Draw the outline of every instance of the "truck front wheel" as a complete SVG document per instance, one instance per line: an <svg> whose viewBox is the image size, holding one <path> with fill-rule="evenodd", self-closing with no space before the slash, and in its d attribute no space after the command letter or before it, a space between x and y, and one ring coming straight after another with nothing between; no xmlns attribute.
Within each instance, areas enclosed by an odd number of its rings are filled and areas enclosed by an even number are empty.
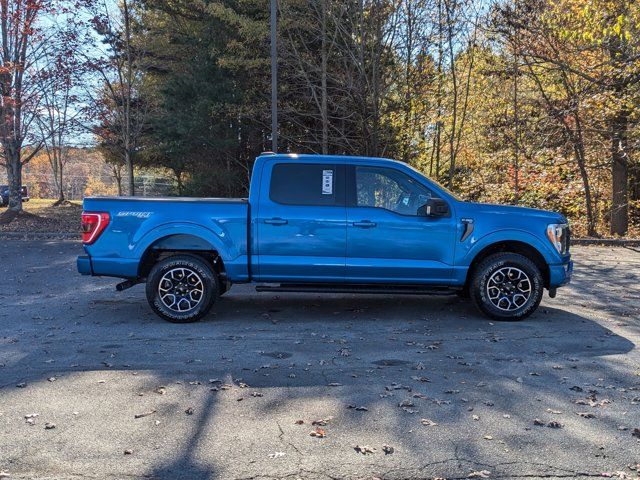
<svg viewBox="0 0 640 480"><path fill-rule="evenodd" d="M181 254L170 256L157 263L152 269L147 278L146 289L146 294L149 304L156 314L170 322L177 323L188 323L197 321L207 314L218 296L219 289L218 278L214 271L202 258L192 255Z"/></svg>
<svg viewBox="0 0 640 480"><path fill-rule="evenodd" d="M474 270L470 286L470 292L473 302L480 311L494 320L512 321L523 320L535 311L541 302L544 287L542 275L539 268L528 258L522 255L513 253L499 253L490 256L483 260Z"/></svg>

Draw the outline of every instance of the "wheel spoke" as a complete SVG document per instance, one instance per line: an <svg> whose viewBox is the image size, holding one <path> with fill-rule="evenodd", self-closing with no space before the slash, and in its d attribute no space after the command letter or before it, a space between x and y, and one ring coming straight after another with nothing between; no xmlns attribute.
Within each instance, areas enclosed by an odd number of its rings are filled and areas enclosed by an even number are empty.
<svg viewBox="0 0 640 480"><path fill-rule="evenodd" d="M158 285L158 295L164 306L176 312L182 313L196 308L200 303L204 296L204 284L202 279L199 274L195 271L185 267L179 267L166 272L161 279Z"/></svg>
<svg viewBox="0 0 640 480"><path fill-rule="evenodd" d="M525 305L531 296L532 288L531 281L526 273L522 270L516 267L503 267L494 272L489 279L486 285L486 293L489 300L496 308L505 311L513 311L518 309Z"/></svg>

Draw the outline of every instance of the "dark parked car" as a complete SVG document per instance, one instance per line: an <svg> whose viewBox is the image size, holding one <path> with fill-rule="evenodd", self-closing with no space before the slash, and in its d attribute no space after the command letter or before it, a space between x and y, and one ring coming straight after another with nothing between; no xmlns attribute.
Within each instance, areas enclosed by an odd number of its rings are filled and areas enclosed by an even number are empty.
<svg viewBox="0 0 640 480"><path fill-rule="evenodd" d="M0 185L0 205L4 207L8 205L9 201L9 187L6 185ZM22 186L21 189L22 197L22 201L25 202L29 201L28 190L26 186Z"/></svg>

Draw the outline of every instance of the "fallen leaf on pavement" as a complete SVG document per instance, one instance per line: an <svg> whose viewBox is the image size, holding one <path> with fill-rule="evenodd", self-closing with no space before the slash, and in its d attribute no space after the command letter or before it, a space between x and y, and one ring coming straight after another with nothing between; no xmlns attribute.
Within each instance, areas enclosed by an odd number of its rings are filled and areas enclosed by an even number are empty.
<svg viewBox="0 0 640 480"><path fill-rule="evenodd" d="M489 478L491 472L487 470L483 470L481 471L474 471L467 475L467 478Z"/></svg>
<svg viewBox="0 0 640 480"><path fill-rule="evenodd" d="M633 433L632 431L632 436L637 437L635 438L640 438L640 428L634 428Z"/></svg>
<svg viewBox="0 0 640 480"><path fill-rule="evenodd" d="M395 450L394 447L388 445L384 445L383 444L382 449L386 456L387 455L393 454Z"/></svg>
<svg viewBox="0 0 640 480"><path fill-rule="evenodd" d="M365 407L363 406L358 406L351 404L346 407L349 409L353 409L357 411L367 411L369 410Z"/></svg>
<svg viewBox="0 0 640 480"><path fill-rule="evenodd" d="M334 418L332 417L326 417L328 418L316 420L312 421L312 425L315 426L325 426Z"/></svg>
<svg viewBox="0 0 640 480"><path fill-rule="evenodd" d="M549 421L546 426L550 428L562 428L563 426L560 422L556 421Z"/></svg>
<svg viewBox="0 0 640 480"><path fill-rule="evenodd" d="M421 420L421 424L425 426L436 426L439 425L435 422L431 420L426 418L422 418Z"/></svg>
<svg viewBox="0 0 640 480"><path fill-rule="evenodd" d="M195 410L191 407L190 407L186 409L185 412L188 415L193 415L194 411Z"/></svg>
<svg viewBox="0 0 640 480"><path fill-rule="evenodd" d="M40 415L37 413L31 413L33 414L28 414L24 416L26 423L30 425L35 425L36 421L36 418Z"/></svg>
<svg viewBox="0 0 640 480"><path fill-rule="evenodd" d="M137 419L142 418L153 414L157 411L155 409L143 413L137 414L134 415L134 418Z"/></svg>
<svg viewBox="0 0 640 480"><path fill-rule="evenodd" d="M355 451L364 455L370 454L374 454L376 450L376 449L367 445L362 446L356 445L354 448Z"/></svg>
<svg viewBox="0 0 640 480"><path fill-rule="evenodd" d="M587 418L592 419L590 418L595 418L595 416L593 413L587 412L577 412L577 416L578 415L583 418Z"/></svg>
<svg viewBox="0 0 640 480"><path fill-rule="evenodd" d="M47 422L44 428L48 430L55 429L56 427L55 423L51 423Z"/></svg>
<svg viewBox="0 0 640 480"><path fill-rule="evenodd" d="M324 429L317 427L314 431L310 432L310 436L315 437L322 438L326 437L326 432Z"/></svg>
<svg viewBox="0 0 640 480"><path fill-rule="evenodd" d="M133 450L131 449L125 449L124 451L124 455L129 455L133 454Z"/></svg>

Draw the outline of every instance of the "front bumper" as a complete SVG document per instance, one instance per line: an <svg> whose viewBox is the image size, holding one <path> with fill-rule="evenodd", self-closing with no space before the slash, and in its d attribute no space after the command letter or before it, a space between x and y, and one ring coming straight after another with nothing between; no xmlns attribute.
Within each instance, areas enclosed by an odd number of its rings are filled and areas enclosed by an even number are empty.
<svg viewBox="0 0 640 480"><path fill-rule="evenodd" d="M90 256L86 255L81 255L83 256L78 256L77 261L77 269L80 274L85 275L93 275L93 273Z"/></svg>
<svg viewBox="0 0 640 480"><path fill-rule="evenodd" d="M573 261L568 260L562 264L558 265L550 265L550 275L549 288L556 288L570 283L572 277L573 269Z"/></svg>

